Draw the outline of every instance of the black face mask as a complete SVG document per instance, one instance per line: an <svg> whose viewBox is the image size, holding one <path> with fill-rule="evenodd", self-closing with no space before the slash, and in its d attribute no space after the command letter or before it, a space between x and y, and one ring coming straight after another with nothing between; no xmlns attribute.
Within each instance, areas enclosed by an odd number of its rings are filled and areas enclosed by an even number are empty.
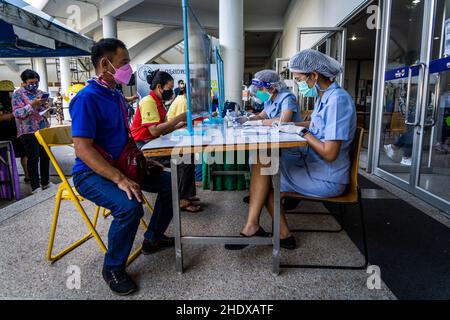
<svg viewBox="0 0 450 320"><path fill-rule="evenodd" d="M162 94L162 97L163 101L170 101L172 98L174 94L174 91L171 89L167 90L164 90Z"/></svg>

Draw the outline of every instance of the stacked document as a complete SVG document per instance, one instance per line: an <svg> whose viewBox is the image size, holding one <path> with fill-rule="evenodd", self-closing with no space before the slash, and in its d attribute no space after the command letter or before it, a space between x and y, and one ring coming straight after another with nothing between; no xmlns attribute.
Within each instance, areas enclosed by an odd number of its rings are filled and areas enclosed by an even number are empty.
<svg viewBox="0 0 450 320"><path fill-rule="evenodd" d="M273 128L271 127L249 127L251 128L246 128L242 130L242 135L247 136L271 135Z"/></svg>

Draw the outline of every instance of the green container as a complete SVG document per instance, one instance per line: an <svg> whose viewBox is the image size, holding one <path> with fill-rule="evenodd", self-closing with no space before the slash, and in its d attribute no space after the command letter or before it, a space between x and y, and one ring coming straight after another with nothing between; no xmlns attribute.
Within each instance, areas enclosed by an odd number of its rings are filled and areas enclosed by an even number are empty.
<svg viewBox="0 0 450 320"><path fill-rule="evenodd" d="M203 190L211 190L211 178L212 180L211 172L218 171L248 171L249 166L245 164L244 165L232 164L228 164L227 162L233 163L237 163L238 157L236 152L224 152L223 155L224 165L220 165L216 164L212 165L208 165L208 158L216 156L213 152L211 155L203 154L203 163L202 167L203 171ZM216 176L214 179L214 185L215 191L243 191L248 189L249 183L247 180L248 176L242 175L237 176ZM245 155L246 162L248 158L248 151Z"/></svg>

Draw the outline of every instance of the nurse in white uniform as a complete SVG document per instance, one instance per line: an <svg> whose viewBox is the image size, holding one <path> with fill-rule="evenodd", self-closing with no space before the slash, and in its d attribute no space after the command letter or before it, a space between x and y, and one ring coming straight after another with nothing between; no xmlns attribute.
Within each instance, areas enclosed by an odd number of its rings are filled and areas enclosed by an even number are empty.
<svg viewBox="0 0 450 320"><path fill-rule="evenodd" d="M343 69L340 63L328 56L314 50L306 50L296 54L290 61L289 68L298 84L300 93L305 97L317 98L311 122L298 123L297 126L280 126L280 131L290 134L303 136L307 141L309 146L303 149L289 150L282 153L281 162L281 192L293 192L312 197L321 198L335 197L344 193L349 182L351 166L349 152L356 133L357 123L356 110L351 96L334 81L337 76L342 73ZM269 236L260 226L260 216L264 205L273 217L273 194L270 176L263 175L262 171L266 166L259 164L253 166L250 193L250 205L247 223L242 231L241 236L246 237L263 236ZM281 220L281 247L287 249L296 249L296 241L290 232L284 213ZM245 246L227 246L228 249L235 250L245 248Z"/></svg>

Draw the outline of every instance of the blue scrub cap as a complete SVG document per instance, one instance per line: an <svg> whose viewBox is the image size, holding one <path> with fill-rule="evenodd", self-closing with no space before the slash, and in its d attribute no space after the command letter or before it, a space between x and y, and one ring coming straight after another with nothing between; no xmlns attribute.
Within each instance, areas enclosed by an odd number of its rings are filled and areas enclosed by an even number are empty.
<svg viewBox="0 0 450 320"><path fill-rule="evenodd" d="M344 71L343 66L336 60L316 50L308 49L295 54L290 60L289 63L289 68L291 72L307 74L314 72L316 72L322 75L327 78L334 79Z"/></svg>
<svg viewBox="0 0 450 320"><path fill-rule="evenodd" d="M280 91L287 86L285 84L280 78L280 77L277 72L276 72L272 70L262 70L255 74L255 78L252 81L252 85L256 86L257 87L270 89L269 88L277 89L275 90Z"/></svg>

